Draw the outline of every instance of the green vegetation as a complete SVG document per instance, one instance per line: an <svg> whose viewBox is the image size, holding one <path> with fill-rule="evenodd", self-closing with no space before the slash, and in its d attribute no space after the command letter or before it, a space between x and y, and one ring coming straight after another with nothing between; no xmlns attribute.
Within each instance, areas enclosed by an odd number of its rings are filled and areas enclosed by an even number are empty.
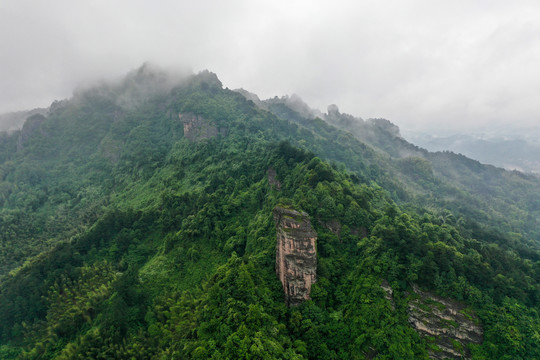
<svg viewBox="0 0 540 360"><path fill-rule="evenodd" d="M461 218L475 203L440 179L426 159L389 160L387 155L319 119L290 121L258 108L239 94L225 89L212 73L203 73L180 82L174 87L157 90L167 76L141 69L115 85L105 85L78 93L73 99L56 104L36 127L0 139L0 358L11 359L364 359L428 359L428 349L439 349L430 339L420 337L408 324L407 307L411 283L467 303L480 319L485 331L483 344L469 346L474 359L540 359L540 254L531 220L523 219L524 232L515 226L520 213L513 213L503 225L494 227L492 213ZM284 305L282 287L274 272L276 232L271 212L277 204L307 212L317 233L317 283L312 287L311 300L291 309ZM195 113L227 133L196 142L187 140L178 113ZM451 207L442 207L446 197L427 204L418 187L429 186L443 194L457 191ZM393 287L393 306L380 286L384 278ZM268 168L274 169L281 189L269 185ZM493 197L494 204L510 203L517 190L500 200ZM338 235L325 225L335 220L342 228Z"/></svg>

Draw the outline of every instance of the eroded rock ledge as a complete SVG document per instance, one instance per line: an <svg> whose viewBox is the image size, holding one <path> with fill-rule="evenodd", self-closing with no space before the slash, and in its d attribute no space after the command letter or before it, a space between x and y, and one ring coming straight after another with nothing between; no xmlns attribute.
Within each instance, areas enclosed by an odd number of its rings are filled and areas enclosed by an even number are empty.
<svg viewBox="0 0 540 360"><path fill-rule="evenodd" d="M464 304L429 293L420 290L414 285L414 298L409 302L408 309L409 322L421 336L425 337L431 345L430 347L429 354L432 359L470 359L470 354L466 345L471 343L478 344L483 341L483 330L476 316Z"/></svg>
<svg viewBox="0 0 540 360"><path fill-rule="evenodd" d="M317 233L313 229L309 217L307 213L281 207L276 207L273 212L277 233L276 258L276 272L283 286L287 306L295 306L310 298L311 285L316 282L316 269L317 265L316 246Z"/></svg>
<svg viewBox="0 0 540 360"><path fill-rule="evenodd" d="M196 115L192 113L180 113L179 116L180 121L184 124L184 135L188 140L193 141L198 141L215 137L219 135L226 136L228 130L224 128L219 128L213 124L209 121L200 116Z"/></svg>

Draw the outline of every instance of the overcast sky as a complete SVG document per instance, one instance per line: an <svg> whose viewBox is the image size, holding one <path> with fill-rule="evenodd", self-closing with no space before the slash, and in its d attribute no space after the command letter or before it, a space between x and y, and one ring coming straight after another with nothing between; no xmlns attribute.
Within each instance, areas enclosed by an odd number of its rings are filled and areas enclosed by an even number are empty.
<svg viewBox="0 0 540 360"><path fill-rule="evenodd" d="M341 111L365 118L385 117L403 128L420 130L449 129L481 130L487 126L537 126L540 122L540 1L452 0L295 1L217 0L184 1L180 0L94 0L90 1L56 0L0 0L0 113L48 105L54 100L68 98L77 85L94 79L120 76L148 61L167 67L189 67L195 72L206 68L216 73L227 88L246 88L264 98L296 93L313 107L326 111L327 104L336 103Z"/></svg>

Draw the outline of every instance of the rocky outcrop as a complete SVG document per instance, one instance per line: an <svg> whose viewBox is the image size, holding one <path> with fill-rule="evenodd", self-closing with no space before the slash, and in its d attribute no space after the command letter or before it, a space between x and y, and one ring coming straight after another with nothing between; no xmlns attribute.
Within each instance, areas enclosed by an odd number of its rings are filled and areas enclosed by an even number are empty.
<svg viewBox="0 0 540 360"><path fill-rule="evenodd" d="M311 285L316 282L316 269L317 265L316 246L317 233L313 229L309 217L307 213L281 207L276 207L273 212L277 233L276 258L276 272L283 286L287 306L295 306L310 298Z"/></svg>
<svg viewBox="0 0 540 360"><path fill-rule="evenodd" d="M240 94L246 98L247 100L251 101L258 107L265 110L268 110L268 106L265 102L261 101L259 97L254 93L253 93L241 88L238 89L232 90Z"/></svg>
<svg viewBox="0 0 540 360"><path fill-rule="evenodd" d="M271 188L280 191L281 189L281 184L277 178L277 174L275 170L271 167L269 167L267 171L268 181Z"/></svg>
<svg viewBox="0 0 540 360"><path fill-rule="evenodd" d="M385 298L390 302L392 310L395 310L395 303L393 297L393 291L390 285L387 280L383 280L381 286L381 287L385 293Z"/></svg>
<svg viewBox="0 0 540 360"><path fill-rule="evenodd" d="M184 136L191 141L198 141L218 136L219 135L226 136L227 131L226 128L219 128L213 124L209 121L200 116L196 115L192 113L180 113L179 118L182 122L184 126Z"/></svg>
<svg viewBox="0 0 540 360"><path fill-rule="evenodd" d="M470 359L470 354L466 345L471 343L478 344L483 341L483 330L478 320L471 310L467 309L465 305L456 301L440 297L430 293L421 291L417 287L413 287L414 291L413 300L409 301L408 312L409 323L421 336L425 337L429 344L429 354L432 359Z"/></svg>

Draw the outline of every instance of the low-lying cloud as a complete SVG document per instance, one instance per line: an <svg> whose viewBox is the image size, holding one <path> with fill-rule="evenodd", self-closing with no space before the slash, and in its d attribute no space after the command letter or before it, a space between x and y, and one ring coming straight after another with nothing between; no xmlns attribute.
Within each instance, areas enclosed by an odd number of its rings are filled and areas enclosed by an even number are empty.
<svg viewBox="0 0 540 360"><path fill-rule="evenodd" d="M212 70L230 88L246 88L263 98L297 93L311 106L325 111L327 104L337 103L343 111L365 118L386 117L405 129L479 129L490 126L535 126L540 112L540 8L536 1L456 1L443 3L424 0L394 1L246 1L111 1L99 0L89 2L21 0L1 2L0 7L0 45L2 49L0 97L0 113L48 105L52 100L69 97L74 89L82 83L97 78L117 77L149 61L168 67Z"/></svg>

